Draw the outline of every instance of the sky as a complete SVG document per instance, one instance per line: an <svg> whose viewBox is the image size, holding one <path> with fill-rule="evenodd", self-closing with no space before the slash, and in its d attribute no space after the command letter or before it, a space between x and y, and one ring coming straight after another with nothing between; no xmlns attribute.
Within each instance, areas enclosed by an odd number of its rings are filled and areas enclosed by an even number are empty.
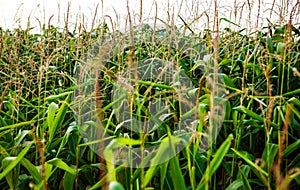
<svg viewBox="0 0 300 190"><path fill-rule="evenodd" d="M40 23L48 23L49 18L53 15L50 23L56 26L64 26L67 11L68 3L71 2L70 6L69 23L70 27L76 26L76 23L84 23L86 28L90 28L98 3L98 8L96 18L96 24L101 23L104 18L109 19L104 15L109 15L113 21L112 27L119 29L125 27L125 22L127 14L127 0L74 0L70 1L66 0L0 0L0 27L9 29L16 28L20 25L22 28L26 28L29 20L31 27L35 27L35 31L39 29ZM286 2L287 0L217 0L219 8L219 18L226 18L235 23L250 28L255 26L257 18L262 25L267 23L267 18L275 23L280 19L277 13L280 8L285 9L288 14L292 7L298 0L289 0L290 3L288 7L282 7L282 2ZM210 23L213 19L214 11L214 5L213 0L156 0L158 11L158 17L166 21L168 16L168 5L175 16L179 14L185 21L190 22L198 18L194 25L207 23L207 18L203 13L207 13ZM153 19L155 15L155 5L154 0L142 0L142 6L143 10L142 19L143 23L153 23ZM128 0L130 12L135 24L139 23L139 15L140 0ZM183 22L177 17L174 18L175 24ZM270 8L274 4L274 11L270 16ZM247 2L254 5L249 9ZM259 12L258 3L261 1ZM224 23L230 25L229 21ZM251 17L248 17L250 11ZM299 14L295 16L299 18ZM298 7L298 13L300 8Z"/></svg>

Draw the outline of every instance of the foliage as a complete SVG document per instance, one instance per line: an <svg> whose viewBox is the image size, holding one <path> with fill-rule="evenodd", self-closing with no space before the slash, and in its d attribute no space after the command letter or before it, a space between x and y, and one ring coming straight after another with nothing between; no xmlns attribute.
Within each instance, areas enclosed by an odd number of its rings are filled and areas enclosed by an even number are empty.
<svg viewBox="0 0 300 190"><path fill-rule="evenodd" d="M29 28L25 30L17 29L13 31L0 29L0 89L1 93L0 106L0 189L47 189L84 189L88 188L96 189L109 183L109 189L276 189L297 188L300 184L300 155L298 154L300 146L300 73L300 47L299 43L300 27L287 24L283 26L271 25L252 34L243 34L244 30L237 31L225 30L219 33L218 40L212 37L214 32L207 30L202 33L185 35L180 31L169 26L165 30L155 31L146 25L134 34L134 44L130 35L119 33L121 37L130 36L124 39L125 46L117 49L99 71L99 80L103 113L103 121L109 134L124 144L145 146L149 143L160 144L159 151L153 159L161 159L166 149L176 147L175 143L168 148L164 142L172 138L170 134L174 134L175 116L159 118L164 126L164 130L151 132L152 139L144 139L143 134L135 133L126 136L129 132L123 129L114 117L111 102L113 83L118 72L127 70L132 55L135 61L146 60L154 57L176 62L193 83L199 105L199 126L190 139L185 141L186 147L173 158L160 164L145 168L126 167L122 165L106 164L107 173L103 174L103 163L97 154L93 151L80 131L81 125L76 119L73 108L72 94L77 87L76 74L89 59L88 55L99 52L102 42L117 35L103 26L87 31L82 28L73 32L51 26L44 26L41 34L31 34ZM200 69L203 63L194 59L193 54L183 47L187 41L195 44L191 50L195 50L202 43L217 62L220 71L218 76L225 80L223 86L226 90L226 103L224 120L216 141L207 150L199 151L201 135L209 122L205 116L209 111L210 104L208 96L212 95L208 87L209 83ZM145 117L147 105L144 100L142 105L138 100L147 96L146 92L154 88L166 97L173 85L140 80L140 88L136 92L137 99L134 99L138 117ZM174 31L179 39L178 44L163 44L160 39L172 37L169 31ZM112 159L106 151L106 160ZM172 99L167 99L170 104L175 104ZM184 142L184 137L178 140Z"/></svg>

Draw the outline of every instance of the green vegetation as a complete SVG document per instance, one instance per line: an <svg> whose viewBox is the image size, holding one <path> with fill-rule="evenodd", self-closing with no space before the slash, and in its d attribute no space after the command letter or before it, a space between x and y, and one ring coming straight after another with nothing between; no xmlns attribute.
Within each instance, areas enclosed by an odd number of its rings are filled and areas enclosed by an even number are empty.
<svg viewBox="0 0 300 190"><path fill-rule="evenodd" d="M171 25L166 25L165 29L155 30L147 25L138 30L131 26L127 34L110 31L105 24L88 31L81 27L71 32L66 28L44 25L41 34L31 34L29 28L25 30L17 29L12 31L0 29L0 124L0 189L97 189L101 188L120 189L282 189L297 189L300 185L300 45L300 27L291 23L282 26L271 24L251 34L245 34L244 29L236 30L227 28L219 32L207 29L197 35L190 26L185 25L189 35ZM183 116L179 106L182 99L175 97L174 85L152 80L135 80L133 84L133 93L129 100L131 112L140 122L149 117L155 121L156 128L145 133L125 129L115 116L113 106L118 100L112 99L115 83L119 74L138 66L134 63L152 58L172 62L176 67L181 69L193 86L188 93L196 94L197 116L197 125L188 138L184 135L173 136L179 133L177 117ZM101 118L104 132L114 139L108 146L105 140L96 142L87 141L84 128L100 124L92 121L81 122L77 115L86 110L73 110L79 105L73 95L81 86L78 75L90 62L95 63L96 73L87 77L93 77L95 88L91 88L96 95L94 112ZM163 159L167 150L175 151L179 143L184 144L184 148L173 157L162 163L145 167L133 165L118 164L109 148L119 146L113 142L143 149L151 145L159 147L156 153L142 159L147 163L147 159L158 160ZM224 101L222 125L215 141L206 149L200 149L201 140L212 122L210 110L215 106L213 89L219 87L225 90L218 101ZM164 99L174 110L163 117L158 118L148 113L149 100ZM216 85L210 88L211 82L202 68L209 61L218 66L211 69ZM95 153L92 145L101 145L102 157ZM210 54L212 59L203 61L203 56ZM90 134L102 133L97 128ZM193 52L200 56L197 61Z"/></svg>

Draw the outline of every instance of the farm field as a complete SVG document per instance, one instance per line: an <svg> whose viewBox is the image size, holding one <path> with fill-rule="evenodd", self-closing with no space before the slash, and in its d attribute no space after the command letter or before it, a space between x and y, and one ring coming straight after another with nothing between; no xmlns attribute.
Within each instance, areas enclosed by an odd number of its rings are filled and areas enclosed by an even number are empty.
<svg viewBox="0 0 300 190"><path fill-rule="evenodd" d="M192 24L200 20L189 22L179 15L180 24L174 24L171 17L165 20L155 17L153 24L133 23L132 16L128 10L127 28L123 30L115 28L108 16L100 25L93 23L90 30L79 23L75 29L70 29L67 20L63 27L50 24L51 17L48 23L41 24L40 33L33 32L29 23L27 29L17 28L12 30L0 28L0 189L109 189L113 190L126 189L142 190L161 189L189 189L193 190L212 189L264 189L269 190L300 189L300 31L299 18L300 2L296 1L287 17L287 22L277 23L268 22L265 26L256 29L244 28L230 19L218 17L218 10L215 4L214 18L207 17L207 27L201 30ZM229 27L219 27L221 21Z"/></svg>

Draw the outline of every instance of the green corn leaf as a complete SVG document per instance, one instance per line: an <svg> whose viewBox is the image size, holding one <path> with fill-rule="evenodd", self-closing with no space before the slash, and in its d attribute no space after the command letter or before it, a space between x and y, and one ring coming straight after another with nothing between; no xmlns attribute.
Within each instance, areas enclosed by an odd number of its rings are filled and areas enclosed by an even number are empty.
<svg viewBox="0 0 300 190"><path fill-rule="evenodd" d="M146 187L144 186L148 186L147 185L151 180L156 172L159 166L157 165L153 165L155 166L151 166L147 171L145 177L143 186Z"/></svg>
<svg viewBox="0 0 300 190"><path fill-rule="evenodd" d="M38 183L41 181L42 181L42 177L38 170L28 159L24 158L23 158L20 163L24 166L33 178L37 184Z"/></svg>
<svg viewBox="0 0 300 190"><path fill-rule="evenodd" d="M65 162L58 158L54 158L52 159L48 161L47 160L47 164L49 164L57 167L63 170L68 172L73 175L76 175L76 173L75 169L72 168L68 166Z"/></svg>
<svg viewBox="0 0 300 190"><path fill-rule="evenodd" d="M165 177L167 173L169 162L164 162L166 163L161 164L160 169L160 189L163 190L164 185Z"/></svg>
<svg viewBox="0 0 300 190"><path fill-rule="evenodd" d="M111 142L107 145L106 150L119 148L124 146L128 146L139 145L142 143L140 140L130 139L131 138L126 138L120 137L122 138L116 138L111 140Z"/></svg>
<svg viewBox="0 0 300 190"><path fill-rule="evenodd" d="M50 177L54 172L56 170L52 170L53 166L52 164L48 164L47 161L44 166L45 168L45 175L46 181L48 181ZM42 179L38 185L37 185L35 189L41 190L43 187L43 182ZM41 174L41 166L38 166L40 172Z"/></svg>
<svg viewBox="0 0 300 190"><path fill-rule="evenodd" d="M246 161L246 163L247 163L252 167L254 168L261 173L266 176L268 176L268 173L261 168L257 165L247 158L247 156L242 153L238 151L233 148L231 148L235 153L236 154L240 157Z"/></svg>
<svg viewBox="0 0 300 190"><path fill-rule="evenodd" d="M170 145L173 146L178 143L180 142L180 138L173 136L169 137L166 137L166 138L162 140L162 142L159 147L155 156L151 161L151 166L147 171L145 175L144 183L143 186L145 187L151 180L157 170L159 166L160 165L156 165L164 160L168 160L171 159L174 155L172 152L173 147L170 147Z"/></svg>
<svg viewBox="0 0 300 190"><path fill-rule="evenodd" d="M69 102L70 96L69 94L68 96L61 106L58 110L57 114L56 115L54 120L53 117L52 112L51 115L48 115L47 120L49 128L49 138L47 142L47 148L49 147L58 129L62 124L63 120L64 121L68 106L67 104L68 100ZM51 107L51 112L53 108L54 110L54 105L52 109ZM48 117L50 117L49 119L48 121ZM51 102L50 106L52 104Z"/></svg>
<svg viewBox="0 0 300 190"><path fill-rule="evenodd" d="M18 179L20 170L20 165L19 163L10 171L9 171L5 177L8 184L10 188L11 189L15 189L15 187L17 183L16 179L17 180ZM5 168L17 158L15 157L7 157L2 160L2 167Z"/></svg>
<svg viewBox="0 0 300 190"><path fill-rule="evenodd" d="M13 129L27 125L33 124L33 123L37 121L32 120L30 121L28 121L14 124L6 126L0 127L0 131L9 130L13 130Z"/></svg>
<svg viewBox="0 0 300 190"><path fill-rule="evenodd" d="M114 181L116 180L116 176L115 167L113 163L114 163L114 155L112 150L108 148L107 147L104 151L104 156L106 160L106 165L107 171L109 171L107 175L107 180L110 181Z"/></svg>
<svg viewBox="0 0 300 190"><path fill-rule="evenodd" d="M273 162L274 161L278 151L278 146L277 144L269 143L265 146L265 148L262 155L262 160L264 161L266 165L265 166L265 170L266 168L269 172L272 168L271 169Z"/></svg>
<svg viewBox="0 0 300 190"><path fill-rule="evenodd" d="M240 179L238 179L234 181L225 189L228 190L236 190L242 187L243 187L243 181Z"/></svg>
<svg viewBox="0 0 300 190"><path fill-rule="evenodd" d="M205 181L206 177L207 178L211 179L212 176L216 171L222 162L224 157L228 151L231 145L231 141L233 140L233 136L231 133L228 137L222 144L219 148L214 156L214 157L207 168L200 182L197 187L197 190L200 190L204 188L206 182Z"/></svg>
<svg viewBox="0 0 300 190"><path fill-rule="evenodd" d="M273 54L274 52L273 42L271 37L268 37L267 41L268 39L268 49L270 54Z"/></svg>
<svg viewBox="0 0 300 190"><path fill-rule="evenodd" d="M73 190L74 188L74 184L76 176L77 175L74 175L68 172L65 172L63 180L63 184L64 190Z"/></svg>
<svg viewBox="0 0 300 190"><path fill-rule="evenodd" d="M276 49L276 53L278 54L282 54L284 51L285 43L279 42L277 45Z"/></svg>
<svg viewBox="0 0 300 190"><path fill-rule="evenodd" d="M236 110L245 114L252 118L261 122L264 122L265 119L261 116L255 113L243 106L240 106L232 108L232 110ZM275 128L276 129L278 129L278 127L275 123L271 122L271 126Z"/></svg>
<svg viewBox="0 0 300 190"><path fill-rule="evenodd" d="M19 153L17 157L12 157L14 158L5 168L1 168L3 169L2 173L0 173L0 181L14 168L17 166L26 154L28 152L32 145L32 143L29 144Z"/></svg>
<svg viewBox="0 0 300 190"><path fill-rule="evenodd" d="M287 96L292 96L298 94L300 94L300 89L296 89L296 90L291 91L284 94L282 96L286 97ZM290 98L292 99L288 101L294 101L298 102L297 105L300 105L299 101L300 103L300 101L294 97L292 98Z"/></svg>
<svg viewBox="0 0 300 190"><path fill-rule="evenodd" d="M223 80L226 85L226 87L232 87L229 89L236 89L235 85L234 84L228 76L228 75L223 74L219 74L219 77L223 78L220 80ZM235 90L238 91L240 90Z"/></svg>
<svg viewBox="0 0 300 190"><path fill-rule="evenodd" d="M299 149L300 149L300 139L290 145L285 149L283 150L282 154L283 158L285 158L291 154L292 153Z"/></svg>
<svg viewBox="0 0 300 190"><path fill-rule="evenodd" d="M57 104L54 102L52 102L49 106L47 112L47 117L46 119L48 128L50 132L51 132L51 131L54 127L54 122L56 110L59 108Z"/></svg>
<svg viewBox="0 0 300 190"><path fill-rule="evenodd" d="M69 137L71 134L71 133L75 131L75 132L79 130L78 129L77 126L73 126L73 125L69 127L64 135L64 136L60 144L60 146L57 152L56 156L57 158L62 149L66 144L68 141Z"/></svg>
<svg viewBox="0 0 300 190"><path fill-rule="evenodd" d="M54 101L61 98L67 96L65 95L69 95L73 93L73 91L69 91L67 92L61 93L57 95L52 95L46 98L46 100L50 102L53 101Z"/></svg>
<svg viewBox="0 0 300 190"><path fill-rule="evenodd" d="M298 100L298 99L294 97L290 99L287 101L290 103L296 104L294 105L300 106L300 100ZM299 91L300 94L300 89L298 89Z"/></svg>
<svg viewBox="0 0 300 190"><path fill-rule="evenodd" d="M175 190L182 190L186 189L185 184L184 177L182 173L179 165L179 161L177 157L177 155L170 160L170 176L171 176L174 187Z"/></svg>
<svg viewBox="0 0 300 190"><path fill-rule="evenodd" d="M242 164L239 168L238 178L237 176L237 178L242 179L241 173L242 174L246 177L248 177L248 175L250 171L250 169L251 169L249 165Z"/></svg>
<svg viewBox="0 0 300 190"><path fill-rule="evenodd" d="M231 63L235 61L231 59L224 59L219 63L219 67L225 66L230 64Z"/></svg>
<svg viewBox="0 0 300 190"><path fill-rule="evenodd" d="M244 190L251 190L252 189L250 185L248 178L247 180L247 175L246 177L242 171L241 173L240 173L242 177L243 187Z"/></svg>
<svg viewBox="0 0 300 190"><path fill-rule="evenodd" d="M133 183L141 174L141 168L137 168L131 177L130 182Z"/></svg>
<svg viewBox="0 0 300 190"><path fill-rule="evenodd" d="M219 19L220 24L223 19L225 21L236 26L240 27L240 26L232 21L231 21L228 19L224 17L223 17Z"/></svg>
<svg viewBox="0 0 300 190"><path fill-rule="evenodd" d="M142 141L141 140L137 140L128 138L117 138L115 139L117 143L121 143L120 144L129 146L140 145L142 144Z"/></svg>
<svg viewBox="0 0 300 190"><path fill-rule="evenodd" d="M15 146L21 145L20 144L25 137L30 133L30 130L22 130L20 134L16 137L15 142Z"/></svg>

